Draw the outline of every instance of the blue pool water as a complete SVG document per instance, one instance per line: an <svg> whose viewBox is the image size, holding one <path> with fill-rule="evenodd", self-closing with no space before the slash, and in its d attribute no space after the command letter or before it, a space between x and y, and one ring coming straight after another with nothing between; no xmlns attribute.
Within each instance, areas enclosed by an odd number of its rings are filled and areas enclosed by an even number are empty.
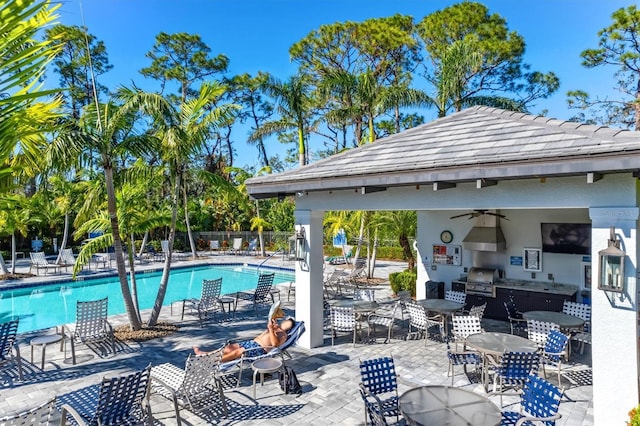
<svg viewBox="0 0 640 426"><path fill-rule="evenodd" d="M19 317L19 332L22 333L75 322L76 302L109 297L108 307L109 315L121 314L125 312L119 281L117 277L70 282L34 287L12 289L0 291L0 323ZM203 279L214 279L222 277L222 294L230 294L238 291L254 289L257 284L258 276L256 267L236 266L210 266L172 270L164 302L165 307L177 300L200 297ZM156 297L162 273L158 272L136 274L140 310L151 309ZM294 277L293 272L276 271L274 284L293 281ZM262 272L272 272L263 268Z"/></svg>

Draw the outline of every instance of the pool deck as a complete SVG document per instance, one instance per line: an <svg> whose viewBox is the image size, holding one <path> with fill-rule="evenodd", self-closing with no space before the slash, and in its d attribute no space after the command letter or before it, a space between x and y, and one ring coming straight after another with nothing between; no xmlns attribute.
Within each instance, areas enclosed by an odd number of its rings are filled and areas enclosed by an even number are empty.
<svg viewBox="0 0 640 426"><path fill-rule="evenodd" d="M273 377L257 388L257 400L252 398L251 371L245 371L240 387L236 388L226 381L225 393L229 409L228 417L221 417L215 398L194 411L181 409L181 417L185 425L221 424L258 425L317 424L364 425L363 404L358 391L359 375L358 360L393 355L398 373L400 393L413 387L428 384L451 385L451 378L447 374L446 345L442 342L407 339L407 321L398 317L391 342L385 345L381 337L375 342L352 344L350 335L341 333L332 347L330 335L326 330L323 346L309 350L295 346L290 352L293 358L285 363L294 369L303 387L303 395L284 395ZM30 354L29 340L35 335L21 335L19 341L26 376L23 382L8 379L18 379L15 369L3 370L0 376L0 417L32 407L55 395L62 397L99 382L103 376L114 375L132 369L169 362L182 367L194 344L207 348L221 347L227 339L253 337L264 329L266 310L262 308L257 319L248 306L241 305L234 321L227 322L220 317L201 328L196 317L188 314L182 322L176 310L172 316L169 308L162 309L161 319L181 324L178 332L166 337L142 343L117 342L117 354L103 355L83 345L78 346L78 364L73 366L56 344L47 347L45 369L40 371L40 351L36 349L33 364L29 362ZM565 394L560 406L562 417L556 424L566 426L593 424L590 347L581 355L575 350L567 366L563 366ZM151 395L151 407L156 425L176 425L172 402L158 395ZM239 263L258 264L263 260L255 257L213 255L201 260L176 262L176 266L199 265L206 263ZM454 386L484 394L484 389L474 374L465 375L457 366ZM401 263L380 261L375 276L384 278L391 272L401 270L406 266ZM483 325L486 331L509 331L509 323L485 319ZM69 279L70 274L50 275L22 281L49 283L57 279ZM282 302L287 314L293 314L294 300L287 301L286 286L280 285ZM387 284L376 292L376 298L381 302L393 300ZM274 267L292 267L292 262L275 258L266 263ZM127 323L125 315L109 317L114 326ZM136 269L157 268L162 266L157 262L150 265L136 265ZM505 397L504 406L516 403L515 397ZM557 375L552 372L548 374L549 381L557 384ZM499 405L499 398L493 397L493 401Z"/></svg>

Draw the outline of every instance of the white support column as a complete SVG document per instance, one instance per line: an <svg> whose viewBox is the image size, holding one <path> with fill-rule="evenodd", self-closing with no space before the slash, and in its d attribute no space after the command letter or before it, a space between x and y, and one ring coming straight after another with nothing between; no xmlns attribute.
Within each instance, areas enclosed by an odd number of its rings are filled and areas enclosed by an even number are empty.
<svg viewBox="0 0 640 426"><path fill-rule="evenodd" d="M633 207L613 207L611 208L590 208L589 212L592 223L591 253L592 269L592 355L593 379L594 424L623 424L628 418L627 413L638 404L638 331L636 323L637 299L637 223L640 209ZM616 236L621 240L621 248L626 252L624 284L625 290L621 293L598 290L598 279L600 272L598 252L607 248L611 226L615 227Z"/></svg>
<svg viewBox="0 0 640 426"><path fill-rule="evenodd" d="M306 244L308 251L306 261L296 261L295 281L295 316L297 320L305 321L306 331L301 337L299 343L302 347L309 348L321 346L324 340L323 317L323 211L309 210L296 210L294 214L296 230L301 226L305 228Z"/></svg>

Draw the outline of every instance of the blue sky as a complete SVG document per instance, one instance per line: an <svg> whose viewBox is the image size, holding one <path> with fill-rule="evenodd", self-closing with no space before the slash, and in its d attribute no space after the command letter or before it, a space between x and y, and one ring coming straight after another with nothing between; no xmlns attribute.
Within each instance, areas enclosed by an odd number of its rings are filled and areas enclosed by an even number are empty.
<svg viewBox="0 0 640 426"><path fill-rule="evenodd" d="M457 2L441 0L157 0L67 0L59 10L60 22L66 25L82 25L81 4L85 23L91 33L106 44L110 62L114 67L109 73L100 77L100 82L110 88L135 83L143 88L154 89L154 83L143 78L138 71L150 64L145 55L153 46L157 34L162 31L169 33L184 32L199 34L215 56L221 52L230 58L229 75L266 71L283 80L296 72L296 65L290 62L288 51L290 46L324 24L347 21L360 21L399 13L412 16L416 22L435 11ZM611 14L617 9L634 4L634 0L483 0L491 13L497 13L506 19L509 28L523 35L527 46L525 60L534 70L557 73L561 81L561 88L552 98L538 102L533 112L538 113L546 109L550 118L567 119L574 114L566 108L566 91L579 88L601 97L612 93L614 68L588 69L581 66L580 52L587 48L597 47L597 32L611 23ZM257 164L257 149L238 141L238 166ZM284 153L284 147L278 149L270 151ZM427 121L432 119L431 113L426 112Z"/></svg>

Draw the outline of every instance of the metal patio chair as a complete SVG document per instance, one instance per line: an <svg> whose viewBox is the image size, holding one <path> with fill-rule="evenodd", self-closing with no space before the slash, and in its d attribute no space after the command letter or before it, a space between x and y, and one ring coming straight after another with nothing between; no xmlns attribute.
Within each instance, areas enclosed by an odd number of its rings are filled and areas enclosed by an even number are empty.
<svg viewBox="0 0 640 426"><path fill-rule="evenodd" d="M7 426L45 425L49 425L55 410L56 397L28 410L9 416L0 417L0 425Z"/></svg>
<svg viewBox="0 0 640 426"><path fill-rule="evenodd" d="M115 340L112 325L107 321L108 313L108 298L98 299L100 300L88 301L78 301L76 307L76 321L74 330L72 331L66 326L62 327L63 338L69 337L71 345L72 361L74 366L76 363L76 356L75 347L76 341L87 344L106 342L110 344L113 354L116 354Z"/></svg>
<svg viewBox="0 0 640 426"><path fill-rule="evenodd" d="M330 311L330 321L331 339L332 347L334 344L334 340L337 336L337 332L353 332L353 342L354 348L356 343L356 334L360 331L361 324L357 319L353 307L341 307L331 306Z"/></svg>
<svg viewBox="0 0 640 426"><path fill-rule="evenodd" d="M558 324L551 322L540 321L534 320L527 320L527 327L528 339L534 342L541 348L545 346L548 334L552 330L561 330Z"/></svg>
<svg viewBox="0 0 640 426"><path fill-rule="evenodd" d="M540 354L537 352L504 352L500 359L499 363L494 368L494 379L493 392L500 392L500 401L502 407L502 397L505 387L517 390L522 388L530 375L537 375L540 364Z"/></svg>
<svg viewBox="0 0 640 426"><path fill-rule="evenodd" d="M461 291L446 290L445 295L445 300L447 300L459 303L465 305L466 301L466 293Z"/></svg>
<svg viewBox="0 0 640 426"><path fill-rule="evenodd" d="M560 419L561 415L558 412L563 393L560 389L542 378L532 374L527 379L521 392L520 411L503 411L501 425L513 425L518 426L526 424L531 424L532 421L550 426L555 425L555 420Z"/></svg>
<svg viewBox="0 0 640 426"><path fill-rule="evenodd" d="M59 398L62 402L61 411L61 425L65 426L69 420L72 424L85 425L113 425L130 424L145 421L149 426L153 424L152 414L149 404L150 375L151 365L142 370L112 378L105 377L99 385L91 387L85 392L78 391Z"/></svg>
<svg viewBox="0 0 640 426"><path fill-rule="evenodd" d="M367 395L360 386L359 391L364 403L365 407L365 425L370 424L366 422L368 417L372 426L387 426L388 424L383 414L382 402L378 397L372 394Z"/></svg>
<svg viewBox="0 0 640 426"><path fill-rule="evenodd" d="M60 265L49 263L45 256L44 252L30 252L31 264L30 263L29 273L31 273L32 268L36 267L36 274L39 275L39 269L45 269L45 275L49 269L53 269L54 273L60 272Z"/></svg>
<svg viewBox="0 0 640 426"><path fill-rule="evenodd" d="M448 377L450 375L452 380L451 385L453 386L454 382L455 372L454 367L457 366L462 365L466 374L466 365L472 365L477 372L482 364L482 357L478 352L465 350L463 351L451 350L449 342L447 342L447 356L449 364L447 375Z"/></svg>
<svg viewBox="0 0 640 426"><path fill-rule="evenodd" d="M458 343L462 343L463 347L463 350L466 349L466 340L469 335L473 334L482 333L483 331L479 317L475 316L457 315L452 315L452 332L456 346L456 351Z"/></svg>
<svg viewBox="0 0 640 426"><path fill-rule="evenodd" d="M546 370L545 366L548 365L557 368L558 380L558 385L562 386L561 378L562 362L562 358L567 356L567 352L568 336L557 330L553 329L548 334L542 354L541 362L544 376L546 380Z"/></svg>
<svg viewBox="0 0 640 426"><path fill-rule="evenodd" d="M366 397L373 396L380 404L378 408L380 414L384 417L395 416L398 422L400 413L398 402L399 399L397 377L394 361L392 357L383 357L379 358L360 361L360 376L361 380L360 387L361 394L365 402L365 424L367 424L367 408Z"/></svg>
<svg viewBox="0 0 640 426"><path fill-rule="evenodd" d="M584 324L582 328L568 330L570 334L570 340L579 342L580 354L584 354L584 348L585 344L591 345L591 306L587 304L573 302L565 300L563 306L563 313L578 317L584 320Z"/></svg>
<svg viewBox="0 0 640 426"><path fill-rule="evenodd" d="M509 301L502 302L504 305L507 312L507 316L510 323L511 333L515 335L526 336L527 328L527 321L523 318L522 314L518 309L512 296Z"/></svg>
<svg viewBox="0 0 640 426"><path fill-rule="evenodd" d="M394 303L394 306L392 310L389 315L385 315L378 313L373 313L369 315L367 319L368 329L368 341L370 338L371 332L372 330L375 339L375 332L376 324L387 328L387 334L384 343L388 343L391 339L395 322L397 311L401 310L400 301Z"/></svg>
<svg viewBox="0 0 640 426"><path fill-rule="evenodd" d="M210 280L203 279L201 294L200 299L188 299L184 301L182 311L181 320L184 320L184 314L185 308L189 308L193 312L197 312L201 327L204 327L204 321L208 315L214 315L219 311L224 309L220 301L222 278Z"/></svg>
<svg viewBox="0 0 640 426"><path fill-rule="evenodd" d="M470 308L468 312L465 312L470 316L475 316L482 320L485 311L487 306L487 305L486 301L484 304L480 305L475 305Z"/></svg>
<svg viewBox="0 0 640 426"><path fill-rule="evenodd" d="M21 381L24 381L22 363L19 348L16 341L19 322L19 318L0 324L0 366L4 367L6 365L13 363L17 364L18 372L18 376Z"/></svg>
<svg viewBox="0 0 640 426"><path fill-rule="evenodd" d="M190 354L186 361L184 369L170 363L165 363L151 368L151 392L159 394L173 401L176 419L178 426L182 424L180 416L180 406L185 406L194 411L193 403L214 394L219 398L225 417L228 413L226 402L221 381L217 374L222 358L222 349L203 355Z"/></svg>
<svg viewBox="0 0 640 426"><path fill-rule="evenodd" d="M252 301L256 317L257 315L257 309L259 304L270 304L275 302L271 289L273 284L275 273L259 274L257 288L253 291L237 292L234 305L234 312L236 311L239 300Z"/></svg>
<svg viewBox="0 0 640 426"><path fill-rule="evenodd" d="M444 318L440 316L429 317L424 307L412 301L406 302L406 307L409 314L409 334L412 334L414 328L420 333L424 333L425 347L429 332L427 331L431 328L436 326L439 327L440 335L444 337Z"/></svg>

